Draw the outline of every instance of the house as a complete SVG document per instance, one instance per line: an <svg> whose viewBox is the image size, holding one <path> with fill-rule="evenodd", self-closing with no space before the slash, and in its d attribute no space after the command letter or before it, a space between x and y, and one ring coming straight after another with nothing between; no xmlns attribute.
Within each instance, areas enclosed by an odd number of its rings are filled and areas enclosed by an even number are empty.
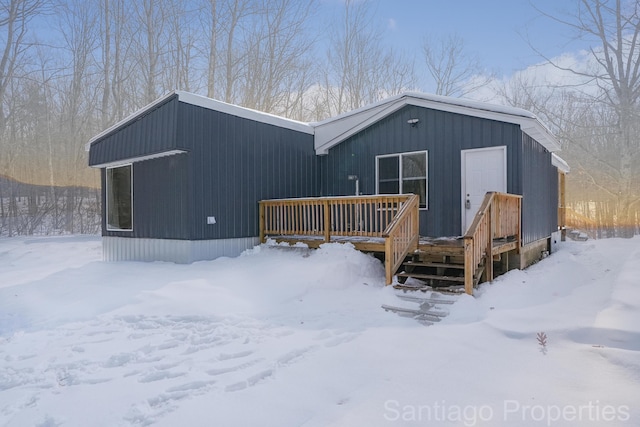
<svg viewBox="0 0 640 427"><path fill-rule="evenodd" d="M560 183L569 166L553 153L561 149L556 139L534 114L520 109L419 93L404 93L318 123L302 123L176 90L92 138L87 145L90 166L101 168L103 195L103 248L105 260L162 260L185 262L235 255L259 242L265 233L265 211L258 208L259 200L304 198L305 202L286 202L310 220L319 216L325 219L305 228L299 226L277 232L292 236L302 231L330 239L337 217L324 216L310 207L309 199L352 195L351 223L344 226L349 235L375 236L362 228L379 216L381 199L364 216L362 195L416 194L415 235L435 237L463 236L479 215L488 192L518 195L516 227L518 231L515 253L511 253L512 266L524 267L538 258L558 238ZM276 214L279 226L288 221L283 210L271 212L271 226ZM386 226L406 200L398 199ZM417 238L408 243L417 246Z"/></svg>

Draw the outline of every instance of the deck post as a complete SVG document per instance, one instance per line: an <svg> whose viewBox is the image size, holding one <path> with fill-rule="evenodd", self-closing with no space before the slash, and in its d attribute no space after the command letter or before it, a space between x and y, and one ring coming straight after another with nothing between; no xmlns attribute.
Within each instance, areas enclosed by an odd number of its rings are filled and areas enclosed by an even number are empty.
<svg viewBox="0 0 640 427"><path fill-rule="evenodd" d="M418 203L418 208L414 211L413 216L413 232L416 237L416 241L414 247L412 248L414 252L415 251L418 250L419 246L419 240L420 242L419 235L420 237L419 226L419 205Z"/></svg>
<svg viewBox="0 0 640 427"><path fill-rule="evenodd" d="M492 203L488 208L487 214L489 219L487 222L488 232L487 245L485 249L485 268L486 278L489 282L493 281L493 232L494 234L493 225L493 216L495 212L494 206Z"/></svg>
<svg viewBox="0 0 640 427"><path fill-rule="evenodd" d="M330 204L328 200L324 200L323 202L324 212L324 240L327 244L328 243L330 242L331 220Z"/></svg>
<svg viewBox="0 0 640 427"><path fill-rule="evenodd" d="M517 244L516 253L518 254L522 253L520 249L522 245L522 198L518 198L517 203L518 209L517 207L518 212L517 217Z"/></svg>
<svg viewBox="0 0 640 427"><path fill-rule="evenodd" d="M465 292L469 295L473 295L473 289L475 266L473 266L474 255L473 254L473 238L464 237L464 280Z"/></svg>
<svg viewBox="0 0 640 427"><path fill-rule="evenodd" d="M259 204L259 243L264 243L265 237L265 207L262 201L260 201Z"/></svg>
<svg viewBox="0 0 640 427"><path fill-rule="evenodd" d="M386 285L391 285L393 281L393 237L386 237L385 240L385 271Z"/></svg>

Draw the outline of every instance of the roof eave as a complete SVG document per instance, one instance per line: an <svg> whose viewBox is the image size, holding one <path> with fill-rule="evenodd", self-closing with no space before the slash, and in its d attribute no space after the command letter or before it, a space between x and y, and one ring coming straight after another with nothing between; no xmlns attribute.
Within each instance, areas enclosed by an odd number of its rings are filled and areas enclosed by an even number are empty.
<svg viewBox="0 0 640 427"><path fill-rule="evenodd" d="M293 130L314 135L314 127L307 123L302 122L290 119L248 108L220 101L188 92L180 91L175 91L178 95L179 101L235 116L248 119L259 122Z"/></svg>
<svg viewBox="0 0 640 427"><path fill-rule="evenodd" d="M565 174L570 172L570 167L567 162L558 155L556 153L552 153L552 159L551 157L552 165L558 168L561 172L565 173Z"/></svg>
<svg viewBox="0 0 640 427"><path fill-rule="evenodd" d="M90 151L91 145L95 142L101 139L140 116L155 108L157 106L163 103L172 97L176 96L176 91L173 91L145 106L124 118L108 128L104 130L90 139L85 145L85 151Z"/></svg>
<svg viewBox="0 0 640 427"><path fill-rule="evenodd" d="M472 101L452 99L445 97L407 93L392 97L372 105L320 122L312 124L316 130L315 147L317 155L326 155L330 149L365 128L407 105L411 105L470 116L505 122L520 125L521 129L537 141L550 152L559 151L560 145L548 129L541 123L537 117L528 111L516 108L498 106Z"/></svg>
<svg viewBox="0 0 640 427"><path fill-rule="evenodd" d="M173 91L138 110L91 138L85 145L85 150L89 151L92 144L146 113L173 97L177 96L179 101L182 102L239 117L248 119L313 135L314 133L314 127L307 123L297 121L227 103L191 93L182 91Z"/></svg>

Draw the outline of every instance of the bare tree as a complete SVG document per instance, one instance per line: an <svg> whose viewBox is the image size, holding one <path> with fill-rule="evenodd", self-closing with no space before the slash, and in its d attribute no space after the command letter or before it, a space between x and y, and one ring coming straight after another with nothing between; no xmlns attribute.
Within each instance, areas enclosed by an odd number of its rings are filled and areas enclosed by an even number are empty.
<svg viewBox="0 0 640 427"><path fill-rule="evenodd" d="M557 67L588 79L598 85L599 92L593 96L583 92L579 99L586 106L603 112L597 117L589 118L587 127L580 132L581 137L570 140L593 159L590 163L582 162L583 170L588 172L594 186L614 199L616 203L616 222L619 236L633 237L637 221L635 217L640 201L640 2L617 0L578 0L576 13L566 18L547 15L575 30L580 38L593 42L590 51L594 67L586 71L572 67L564 67L551 60ZM595 119L598 133L588 138Z"/></svg>
<svg viewBox="0 0 640 427"><path fill-rule="evenodd" d="M177 0L172 0L167 6L167 15L169 39L166 43L166 54L162 66L163 81L161 85L165 92L175 89L194 92L204 79L195 74L197 28L194 25L198 11L191 3Z"/></svg>
<svg viewBox="0 0 640 427"><path fill-rule="evenodd" d="M141 82L140 88L144 91L141 96L142 105L153 102L159 95L159 79L162 58L166 53L166 27L168 23L166 10L167 0L143 0L134 3L135 26L132 35L134 42L139 73L138 76Z"/></svg>
<svg viewBox="0 0 640 427"><path fill-rule="evenodd" d="M4 130L8 114L5 110L5 99L7 95L7 91L15 74L27 52L34 45L27 40L28 24L37 15L45 12L47 5L46 0L1 0L0 5L0 31L2 35L0 41L1 56L0 61L0 132Z"/></svg>
<svg viewBox="0 0 640 427"><path fill-rule="evenodd" d="M478 56L467 51L462 37L456 34L452 34L442 38L425 37L422 45L425 65L435 84L435 93L439 95L463 97L484 86L494 79L494 74L486 72Z"/></svg>
<svg viewBox="0 0 640 427"><path fill-rule="evenodd" d="M301 2L293 0L261 0L256 17L257 21L248 35L246 46L246 63L243 83L242 105L264 111L287 115L292 99L290 94L299 89L299 80L306 81L308 62L306 58L312 46L312 39L306 35L307 22L316 2Z"/></svg>
<svg viewBox="0 0 640 427"><path fill-rule="evenodd" d="M223 11L225 18L225 24L223 28L224 39L224 53L223 57L224 85L223 91L224 97L224 101L232 103L237 101L236 86L240 76L244 72L241 68L246 54L246 49L242 47L241 42L237 38L237 32L242 31L242 25L245 19L253 14L255 9L254 4L254 0L227 0L225 4L225 10Z"/></svg>
<svg viewBox="0 0 640 427"><path fill-rule="evenodd" d="M342 17L337 21L339 25L330 29L330 47L328 51L324 83L325 113L331 115L358 108L365 104L374 102L386 96L404 90L414 82L412 65L382 44L382 33L376 23L371 1L365 0L345 0ZM385 77L384 81L380 80L381 75ZM386 70L385 74L381 74L381 70ZM393 82L392 86L387 84Z"/></svg>
<svg viewBox="0 0 640 427"><path fill-rule="evenodd" d="M100 106L100 119L99 129L104 129L121 119L143 102L132 95L136 93L135 70L138 68L135 61L137 56L134 52L136 34L134 20L130 12L129 3L125 0L97 0L98 4L93 6L99 11L99 45L95 54L101 76L99 87L101 91Z"/></svg>
<svg viewBox="0 0 640 427"><path fill-rule="evenodd" d="M205 34L208 34L208 49L205 49L203 53L206 53L207 63L207 96L213 99L216 95L216 82L218 62L218 42L220 34L220 16L219 0L205 0L202 10L202 14L204 23L203 27Z"/></svg>

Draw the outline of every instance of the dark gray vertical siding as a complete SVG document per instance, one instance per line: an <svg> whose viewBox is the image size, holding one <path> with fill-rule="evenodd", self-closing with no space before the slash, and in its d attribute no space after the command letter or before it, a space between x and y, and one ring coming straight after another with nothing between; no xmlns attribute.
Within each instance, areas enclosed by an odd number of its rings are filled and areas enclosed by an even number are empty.
<svg viewBox="0 0 640 427"><path fill-rule="evenodd" d="M179 116L178 143L189 148L190 187L189 191L190 239L206 239L250 237L259 235L258 201L263 199L316 196L320 191L317 170L317 157L314 152L312 135L235 116L180 102ZM216 217L216 224L208 225L206 221L208 216Z"/></svg>
<svg viewBox="0 0 640 427"><path fill-rule="evenodd" d="M522 178L523 184L522 221L523 243L527 244L550 236L552 232L557 231L558 181L558 175L557 168L551 164L551 154L533 139L527 135L523 133L523 157Z"/></svg>
<svg viewBox="0 0 640 427"><path fill-rule="evenodd" d="M182 154L133 163L133 228L132 232L122 231L106 231L106 214L105 191L103 191L103 235L108 236L150 238L181 239L188 239L188 170L188 154ZM105 189L105 169L102 169L102 188Z"/></svg>
<svg viewBox="0 0 640 427"><path fill-rule="evenodd" d="M431 236L453 236L462 234L461 225L461 150L506 145L508 166L507 179L508 192L521 195L521 131L517 125L412 106L406 106L329 150L329 154L320 158L322 178L322 195L348 195L354 193L354 182L346 180L348 175L355 174L360 177L360 191L364 194L375 194L375 155L428 150L428 210L420 212L420 234ZM413 127L406 120L418 117L419 123Z"/></svg>
<svg viewBox="0 0 640 427"><path fill-rule="evenodd" d="M183 154L133 163L133 231L106 231L105 170L102 170L102 234L107 236L151 238L188 239L187 216L187 190L188 186L187 155ZM124 124L91 145L88 164L93 165L119 161L140 156L144 156L183 147L176 143L178 97L173 96L136 118Z"/></svg>
<svg viewBox="0 0 640 427"><path fill-rule="evenodd" d="M144 115L124 124L112 132L91 145L89 156L89 166L107 163L129 158L163 152L181 147L176 145L175 132L176 134L178 100L177 95L168 99L163 103L146 112Z"/></svg>

